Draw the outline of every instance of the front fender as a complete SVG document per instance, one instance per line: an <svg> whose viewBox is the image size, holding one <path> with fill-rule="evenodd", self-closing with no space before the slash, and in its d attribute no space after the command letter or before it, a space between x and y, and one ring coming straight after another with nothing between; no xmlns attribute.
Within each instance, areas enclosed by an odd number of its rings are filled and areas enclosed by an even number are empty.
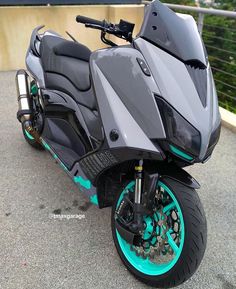
<svg viewBox="0 0 236 289"><path fill-rule="evenodd" d="M174 180L186 186L194 189L198 189L200 188L200 184L188 173L183 169L173 164L171 164L167 166L164 166L158 169L159 177L160 180L164 178L166 179L167 178Z"/></svg>

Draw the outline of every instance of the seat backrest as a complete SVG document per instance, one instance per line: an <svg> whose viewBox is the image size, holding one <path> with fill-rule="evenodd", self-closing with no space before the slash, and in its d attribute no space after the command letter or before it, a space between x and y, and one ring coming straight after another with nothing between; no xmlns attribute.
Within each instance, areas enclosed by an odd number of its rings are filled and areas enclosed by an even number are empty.
<svg viewBox="0 0 236 289"><path fill-rule="evenodd" d="M58 44L54 47L54 51L56 55L66 56L76 58L88 62L91 54L91 51L85 46L79 43L74 42L65 40L65 41L62 42Z"/></svg>

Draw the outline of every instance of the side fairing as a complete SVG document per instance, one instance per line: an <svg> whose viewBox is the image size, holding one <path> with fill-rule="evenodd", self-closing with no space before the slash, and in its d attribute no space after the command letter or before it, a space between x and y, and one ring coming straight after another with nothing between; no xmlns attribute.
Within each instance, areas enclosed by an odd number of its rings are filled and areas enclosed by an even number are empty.
<svg viewBox="0 0 236 289"><path fill-rule="evenodd" d="M90 60L91 71L97 99L107 141L110 148L129 147L146 150L158 153L158 148L152 143L151 139L160 138L165 138L165 134L158 108L156 104L154 94L159 94L160 92L152 76L147 76L142 70L137 59L144 61L142 54L137 50L131 47L118 47L114 48L100 50L93 53ZM110 134L112 130L116 130L120 137L115 141L111 141Z"/></svg>
<svg viewBox="0 0 236 289"><path fill-rule="evenodd" d="M211 134L215 127L219 124L220 120L217 97L215 91L214 82L211 71L210 65L207 66L205 75L207 79L206 83L205 100L204 104L200 97L197 86L189 72L189 67L180 60L142 38L138 38L134 41L136 45L142 53L148 65L158 87L160 91L159 95L167 101L171 105L193 126L201 133L201 146L199 158L201 161L206 154ZM197 85L204 85L201 82Z"/></svg>

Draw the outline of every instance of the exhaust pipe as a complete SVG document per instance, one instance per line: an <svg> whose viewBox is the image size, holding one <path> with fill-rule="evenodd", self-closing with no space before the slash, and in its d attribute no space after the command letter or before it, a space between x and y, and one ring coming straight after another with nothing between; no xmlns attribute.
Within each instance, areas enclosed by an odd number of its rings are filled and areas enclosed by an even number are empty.
<svg viewBox="0 0 236 289"><path fill-rule="evenodd" d="M25 70L18 70L16 76L16 86L17 90L18 106L17 119L22 123L23 123L27 121L31 121L33 112L32 109L32 100L29 93L28 77L29 77Z"/></svg>
<svg viewBox="0 0 236 289"><path fill-rule="evenodd" d="M17 91L18 107L17 118L22 124L25 130L33 136L35 140L41 143L41 139L37 131L33 128L32 124L33 112L33 104L32 99L29 92L29 79L28 81L29 76L25 70L18 70L16 74L16 85Z"/></svg>

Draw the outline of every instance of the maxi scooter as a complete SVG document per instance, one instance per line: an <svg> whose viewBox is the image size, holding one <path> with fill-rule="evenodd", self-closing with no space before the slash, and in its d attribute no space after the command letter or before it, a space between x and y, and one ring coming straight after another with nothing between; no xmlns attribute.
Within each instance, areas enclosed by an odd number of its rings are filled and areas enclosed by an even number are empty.
<svg viewBox="0 0 236 289"><path fill-rule="evenodd" d="M50 30L40 33L41 25L33 31L26 57L27 71L19 70L16 75L19 108L16 116L21 124L24 137L31 146L49 151L68 175L88 197L95 204L100 208L112 206L111 223L114 242L118 253L124 264L135 277L149 285L164 288L176 286L187 280L197 269L203 257L207 240L207 226L204 210L196 191L200 186L196 180L186 172L183 168L199 163L205 163L211 156L220 136L221 123L215 86L205 47L192 16L175 13L157 0L147 7L141 29L137 36L133 37L134 24L121 19L118 25L81 16L76 16L76 21L90 28L100 30L101 39L108 47L92 52L73 37L70 41ZM117 45L108 38L108 33L128 41L123 45Z"/></svg>

